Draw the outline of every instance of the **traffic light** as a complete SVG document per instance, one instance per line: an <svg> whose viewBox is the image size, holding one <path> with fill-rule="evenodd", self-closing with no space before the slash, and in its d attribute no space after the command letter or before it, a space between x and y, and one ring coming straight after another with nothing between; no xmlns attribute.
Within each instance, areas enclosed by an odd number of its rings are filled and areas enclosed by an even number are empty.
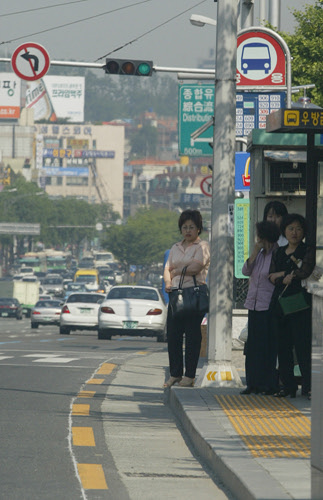
<svg viewBox="0 0 323 500"><path fill-rule="evenodd" d="M147 76L151 76L153 71L153 62L151 61L134 60L122 59L106 59L105 72L109 74L120 75L126 75Z"/></svg>

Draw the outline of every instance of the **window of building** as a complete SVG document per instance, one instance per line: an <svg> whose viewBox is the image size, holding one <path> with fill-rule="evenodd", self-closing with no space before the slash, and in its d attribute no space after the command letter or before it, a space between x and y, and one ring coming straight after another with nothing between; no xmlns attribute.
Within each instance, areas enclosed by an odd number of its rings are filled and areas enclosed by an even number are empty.
<svg viewBox="0 0 323 500"><path fill-rule="evenodd" d="M45 177L45 184L48 185L52 185L52 178L50 177Z"/></svg>
<svg viewBox="0 0 323 500"><path fill-rule="evenodd" d="M69 186L87 186L88 184L88 177L84 177L70 176L71 177L66 177L66 185Z"/></svg>

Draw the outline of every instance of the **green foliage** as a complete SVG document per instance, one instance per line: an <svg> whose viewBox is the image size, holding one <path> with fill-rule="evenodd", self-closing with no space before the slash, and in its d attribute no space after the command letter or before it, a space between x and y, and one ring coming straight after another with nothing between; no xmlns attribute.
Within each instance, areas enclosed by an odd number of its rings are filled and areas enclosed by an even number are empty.
<svg viewBox="0 0 323 500"><path fill-rule="evenodd" d="M96 235L95 226L96 222L103 222L109 220L114 220L118 218L118 214L113 211L111 204L89 204L85 201L71 198L50 199L47 194L34 183L26 182L22 175L18 175L14 183L8 188L3 190L0 196L0 222L40 223L41 233L39 238L47 247L56 246L64 247L66 245L79 245L84 238L92 239ZM7 237L1 237L1 243L7 242ZM75 226L73 227L63 227L61 226ZM16 188L16 192L11 190Z"/></svg>
<svg viewBox="0 0 323 500"><path fill-rule="evenodd" d="M133 217L129 217L127 223L121 226L111 226L107 231L103 240L103 246L112 252L119 261L128 268L130 264L141 265L147 267L163 261L164 252L173 245L178 238L178 214L164 209L152 210L154 209L142 209Z"/></svg>
<svg viewBox="0 0 323 500"><path fill-rule="evenodd" d="M307 90L307 94L316 105L323 107L323 5L323 0L316 0L315 5L304 5L304 9L301 11L294 9L293 14L298 24L294 34L279 32L289 47L292 58L292 85L297 86L307 84L315 84L315 88ZM297 100L301 94L295 94L295 100Z"/></svg>

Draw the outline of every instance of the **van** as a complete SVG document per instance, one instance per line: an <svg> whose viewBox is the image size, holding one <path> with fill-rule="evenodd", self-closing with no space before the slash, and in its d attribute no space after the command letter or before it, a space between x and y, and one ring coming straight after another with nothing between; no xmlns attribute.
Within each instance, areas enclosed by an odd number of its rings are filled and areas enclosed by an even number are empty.
<svg viewBox="0 0 323 500"><path fill-rule="evenodd" d="M99 273L97 269L83 269L83 268L77 270L74 277L74 282L77 283L81 283L85 284L87 289L90 291L97 291L99 288Z"/></svg>

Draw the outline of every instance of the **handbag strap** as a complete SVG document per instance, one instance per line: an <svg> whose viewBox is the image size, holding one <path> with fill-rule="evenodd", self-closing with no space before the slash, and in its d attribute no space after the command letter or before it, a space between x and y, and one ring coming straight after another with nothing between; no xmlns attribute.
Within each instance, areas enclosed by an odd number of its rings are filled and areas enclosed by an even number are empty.
<svg viewBox="0 0 323 500"><path fill-rule="evenodd" d="M195 288L199 288L199 285L197 284L196 277L194 274L192 277L194 282L194 286Z"/></svg>
<svg viewBox="0 0 323 500"><path fill-rule="evenodd" d="M178 288L178 289L182 289L185 276L186 271L188 266L185 266L182 270L179 283Z"/></svg>
<svg viewBox="0 0 323 500"><path fill-rule="evenodd" d="M278 299L280 299L283 295L287 288L288 288L289 284L287 284L279 296ZM294 274L294 271L292 271L291 274Z"/></svg>

